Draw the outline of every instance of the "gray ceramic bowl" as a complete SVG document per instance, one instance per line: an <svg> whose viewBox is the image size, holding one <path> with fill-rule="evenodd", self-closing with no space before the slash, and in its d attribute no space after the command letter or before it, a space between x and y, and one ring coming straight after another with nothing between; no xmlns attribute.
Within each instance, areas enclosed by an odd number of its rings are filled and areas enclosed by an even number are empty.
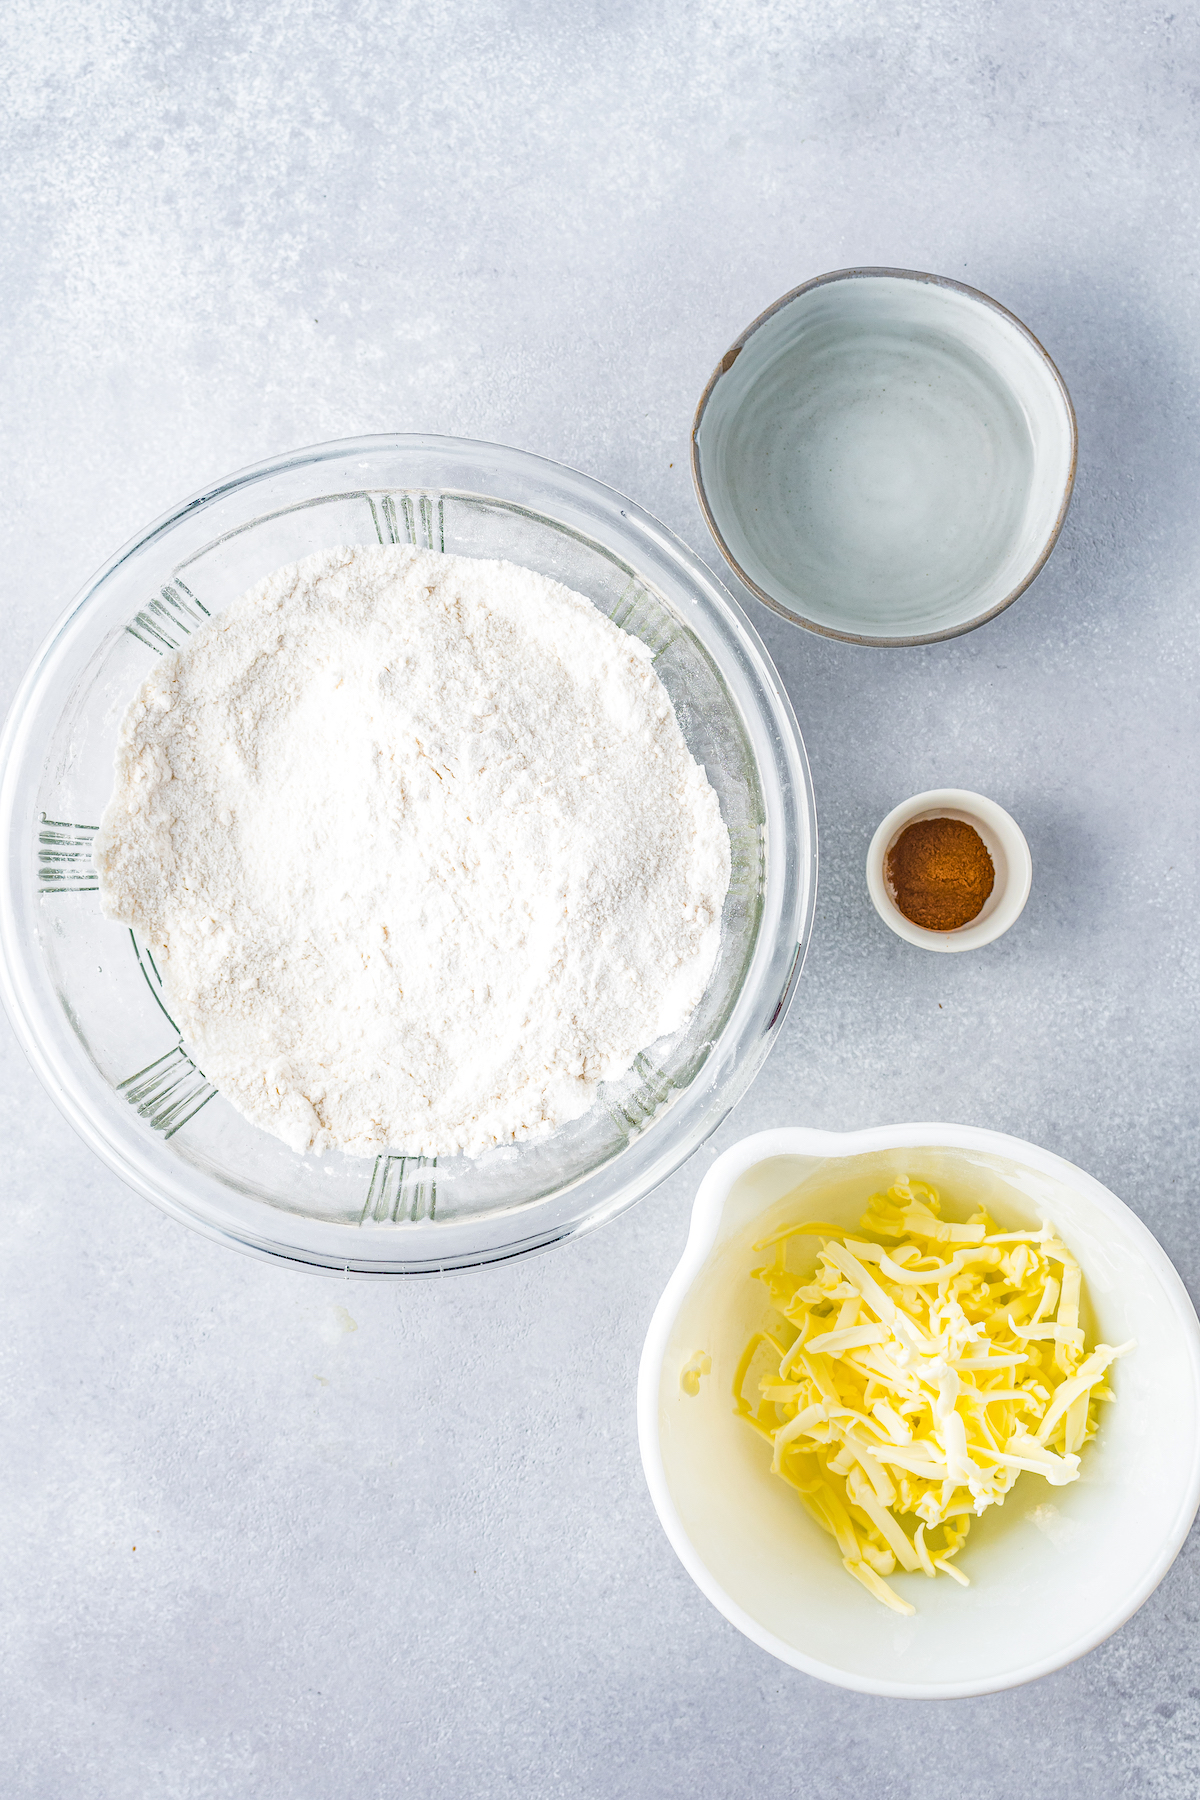
<svg viewBox="0 0 1200 1800"><path fill-rule="evenodd" d="M1077 436L1073 406L1062 378L1042 346L1019 320L987 295L946 278L906 270L854 269L823 275L787 294L743 332L715 369L697 407L692 436L693 472L701 508L721 552L750 591L786 618L829 636L861 643L908 646L958 635L994 617L1031 583L1049 556L1065 518L1074 480Z"/></svg>

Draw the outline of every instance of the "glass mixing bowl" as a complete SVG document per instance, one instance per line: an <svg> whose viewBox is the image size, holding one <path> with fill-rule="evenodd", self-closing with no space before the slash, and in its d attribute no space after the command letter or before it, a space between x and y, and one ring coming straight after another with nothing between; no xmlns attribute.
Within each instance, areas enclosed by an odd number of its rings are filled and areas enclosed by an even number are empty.
<svg viewBox="0 0 1200 1800"><path fill-rule="evenodd" d="M667 1177L727 1115L766 1057L796 985L812 925L817 842L810 774L793 710L765 650L744 616L701 562L655 520L598 482L524 452L462 440L404 435L332 443L261 464L193 497L126 547L89 583L45 645L19 691L0 743L0 826L8 849L0 895L0 970L8 1013L39 1075L71 1123L122 1178L169 1213L228 1244L295 1264L364 1276L436 1273L527 1254L611 1218ZM510 560L564 582L649 645L689 746L717 792L734 851L719 957L703 1001L684 1032L648 1047L625 1078L605 1085L591 1112L547 1138L465 1158L302 1156L244 1120L204 1078L167 1011L151 949L100 912L91 845L111 788L117 723L153 663L270 570L327 547L355 542L412 543L437 550Z"/></svg>

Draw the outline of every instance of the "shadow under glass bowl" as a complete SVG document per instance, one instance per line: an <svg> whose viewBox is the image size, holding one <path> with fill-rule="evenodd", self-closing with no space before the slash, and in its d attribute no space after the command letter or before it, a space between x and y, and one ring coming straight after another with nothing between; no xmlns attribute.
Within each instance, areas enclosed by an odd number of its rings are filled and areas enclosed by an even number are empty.
<svg viewBox="0 0 1200 1800"><path fill-rule="evenodd" d="M0 742L0 825L7 851L0 893L0 976L6 1008L38 1074L73 1126L122 1178L173 1216L244 1251L329 1271L391 1276L469 1267L534 1251L612 1218L660 1183L717 1127L758 1071L778 1031L804 961L815 899L816 835L811 779L793 710L770 660L744 616L696 557L654 519L598 482L524 452L463 440L402 434L322 445L254 467L192 498L117 554L87 586L44 646L19 691ZM703 1000L685 1030L646 1049L625 1078L605 1085L592 1111L547 1138L467 1158L301 1156L248 1122L204 1079L168 1013L150 947L101 915L91 845L112 785L116 731L126 705L155 662L269 571L329 546L391 542L513 562L565 583L650 647L691 752L706 768L732 839L733 871L716 966Z"/></svg>

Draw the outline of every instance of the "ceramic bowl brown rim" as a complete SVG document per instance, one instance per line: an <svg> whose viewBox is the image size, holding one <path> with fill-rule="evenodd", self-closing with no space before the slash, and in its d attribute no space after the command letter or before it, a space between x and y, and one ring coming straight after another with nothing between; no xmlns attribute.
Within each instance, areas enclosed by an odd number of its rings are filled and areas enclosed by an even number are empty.
<svg viewBox="0 0 1200 1800"><path fill-rule="evenodd" d="M789 291L753 320L728 349L714 369L696 406L691 433L691 467L698 502L709 530L721 554L744 586L766 605L787 620L826 637L852 643L882 647L909 647L944 641L975 629L1001 613L1031 585L1043 568L1060 534L1071 501L1077 464L1078 436L1074 407L1062 375L1040 341L1016 315L984 292L947 277L917 271L885 267L861 267L833 271L816 277ZM763 589L748 575L728 546L708 502L700 465L699 431L707 405L719 379L730 371L750 337L778 312L809 291L834 282L884 277L903 279L954 290L983 304L1014 325L1041 357L1065 404L1070 428L1071 456L1062 498L1054 523L1035 563L1021 581L1001 601L973 619L946 630L910 636L877 636L834 630L791 609Z"/></svg>

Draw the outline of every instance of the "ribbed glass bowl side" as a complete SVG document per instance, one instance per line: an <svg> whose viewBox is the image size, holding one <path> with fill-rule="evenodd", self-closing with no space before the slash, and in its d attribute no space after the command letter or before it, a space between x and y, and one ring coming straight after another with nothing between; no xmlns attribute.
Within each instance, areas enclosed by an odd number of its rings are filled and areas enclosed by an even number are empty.
<svg viewBox="0 0 1200 1800"><path fill-rule="evenodd" d="M757 637L702 564L656 522L596 482L520 452L452 439L397 437L323 446L252 469L189 501L126 548L88 585L40 654L13 705L1 748L0 822L9 850L0 898L0 950L5 1003L34 1065L72 1123L123 1178L178 1217L244 1249L328 1269L387 1274L440 1271L523 1254L609 1218L661 1181L719 1123L763 1061L796 981L810 930L815 883L815 825L807 763L789 702ZM684 1033L650 1048L587 1116L545 1140L495 1151L480 1159L300 1157L242 1119L197 1069L167 1010L151 948L100 915L90 846L109 791L116 726L126 703L155 662L266 572L315 550L346 542L392 542L515 561L566 582L650 646L690 747L716 786L733 845L734 871L717 966L702 1005Z"/></svg>

